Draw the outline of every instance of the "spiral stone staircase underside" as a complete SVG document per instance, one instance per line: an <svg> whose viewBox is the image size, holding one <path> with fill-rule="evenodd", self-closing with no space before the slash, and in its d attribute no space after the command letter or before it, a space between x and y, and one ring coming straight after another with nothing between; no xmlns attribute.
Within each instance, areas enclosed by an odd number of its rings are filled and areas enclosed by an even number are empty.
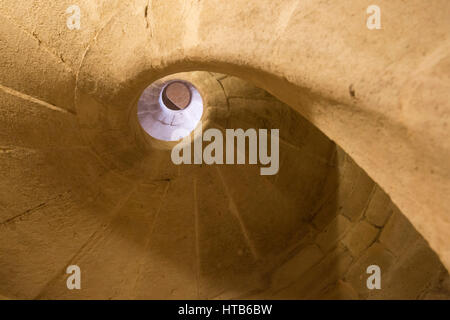
<svg viewBox="0 0 450 320"><path fill-rule="evenodd" d="M0 298L51 299L190 299L203 298L344 299L391 298L395 299L450 298L450 282L447 269L450 265L449 219L450 192L449 97L450 77L448 0L408 1L406 9L403 1L378 1L383 8L383 30L373 32L364 27L367 1L160 1L77 0L83 14L81 30L67 30L65 9L74 3L61 0L48 2L3 0L0 6L0 247ZM138 125L137 100L146 87L165 77L192 82L203 99L202 128L280 128L280 169L277 175L261 176L257 165L174 165L170 158L171 142L154 140ZM66 289L66 267L75 263L82 269L82 290ZM375 264L381 267L383 290L367 290L366 267Z"/></svg>

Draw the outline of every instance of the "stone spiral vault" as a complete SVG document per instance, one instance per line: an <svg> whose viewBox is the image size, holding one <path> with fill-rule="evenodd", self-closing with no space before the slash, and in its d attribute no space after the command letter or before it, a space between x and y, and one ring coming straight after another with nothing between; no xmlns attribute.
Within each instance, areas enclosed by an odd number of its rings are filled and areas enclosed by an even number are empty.
<svg viewBox="0 0 450 320"><path fill-rule="evenodd" d="M21 299L312 299L450 299L450 213L450 141L449 137L450 81L449 0L376 1L383 11L382 30L370 30L365 27L366 9L372 1L220 0L134 0L0 1L0 298ZM277 175L261 176L257 165L174 165L169 158L173 142L153 139L141 128L137 114L138 99L146 87L163 79L180 79L195 85L203 100L202 128L280 128L280 167ZM66 266L76 264L82 269L82 290L66 289ZM366 268L375 264L382 269L382 290L368 290ZM81 29L68 30L66 8L75 4L81 8Z"/></svg>

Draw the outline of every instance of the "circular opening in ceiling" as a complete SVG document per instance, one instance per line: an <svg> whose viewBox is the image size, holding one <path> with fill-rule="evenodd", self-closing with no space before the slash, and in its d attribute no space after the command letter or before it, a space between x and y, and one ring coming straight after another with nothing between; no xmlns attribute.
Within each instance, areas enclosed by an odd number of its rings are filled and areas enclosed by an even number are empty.
<svg viewBox="0 0 450 320"><path fill-rule="evenodd" d="M188 86L182 82L178 81L169 83L163 90L162 93L162 99L166 107L172 110L182 110L186 108L189 104L191 100L191 92Z"/></svg>
<svg viewBox="0 0 450 320"><path fill-rule="evenodd" d="M160 80L155 82L146 88L141 95L138 101L138 119L141 126L150 136L159 140L170 141L177 141L187 136L195 129L201 118L203 111L203 102L199 92L191 83L183 80Z"/></svg>

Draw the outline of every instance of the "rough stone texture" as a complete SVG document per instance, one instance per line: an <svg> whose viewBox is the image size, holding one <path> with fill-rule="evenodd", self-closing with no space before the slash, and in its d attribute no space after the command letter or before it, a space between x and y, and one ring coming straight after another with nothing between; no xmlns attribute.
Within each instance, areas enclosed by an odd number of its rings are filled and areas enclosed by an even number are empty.
<svg viewBox="0 0 450 320"><path fill-rule="evenodd" d="M449 98L450 81L449 0L377 1L382 10L382 30L368 30L365 26L366 1L219 1L79 0L82 17L81 30L67 29L65 9L74 3L64 0L46 2L6 0L0 4L0 217L0 294L12 298L290 298L449 298L447 269L450 265L450 167ZM167 75L194 70L209 70L176 75L198 86L206 108L203 118L206 127L280 128L280 174L262 178L256 166L175 166L170 162L170 145L151 140L141 129L135 116L137 98L147 85ZM83 291L67 291L65 266L79 263L83 271ZM365 286L366 267L378 263L382 270L382 290L369 292ZM324 252L320 260L318 252L301 255L302 249L318 247ZM382 229L374 239L374 227Z"/></svg>
<svg viewBox="0 0 450 320"><path fill-rule="evenodd" d="M271 298L282 299L292 299L293 297L304 298L309 298L316 299L321 296L323 291L340 279L351 263L352 259L348 251L344 248L338 247L323 259L312 267L298 279L294 281L287 287L275 293Z"/></svg>
<svg viewBox="0 0 450 320"><path fill-rule="evenodd" d="M384 225L391 214L393 210L391 201L390 200L386 193L381 190L377 185L374 190L369 203L365 212L366 219L375 226L380 227Z"/></svg>
<svg viewBox="0 0 450 320"><path fill-rule="evenodd" d="M401 213L396 209L382 231L379 239L382 244L393 253L397 256L400 256L409 246L420 238L420 235L415 231L413 227Z"/></svg>
<svg viewBox="0 0 450 320"><path fill-rule="evenodd" d="M293 275L299 277L304 274L307 270L319 262L320 259L324 256L322 251L315 245L309 245L301 250L301 251L275 271L272 277L272 288L276 290L287 286L292 280Z"/></svg>
<svg viewBox="0 0 450 320"><path fill-rule="evenodd" d="M358 299L358 295L354 289L347 283L341 280L338 280L335 284L325 290L322 294L320 298L322 299L329 300L354 300Z"/></svg>
<svg viewBox="0 0 450 320"><path fill-rule="evenodd" d="M437 300L448 300L450 295L450 277L448 277L448 272L444 268L440 274L437 285L430 289L424 292L424 294L420 297L424 299Z"/></svg>
<svg viewBox="0 0 450 320"><path fill-rule="evenodd" d="M372 244L378 234L379 230L370 224L365 221L361 221L355 225L352 229L345 237L342 241L347 247L350 251L353 256L357 257Z"/></svg>
<svg viewBox="0 0 450 320"><path fill-rule="evenodd" d="M426 242L418 240L420 242L409 245L411 246L396 263L387 274L387 279L380 293L376 295L378 298L389 299L417 299L426 290L430 290L428 286L434 287L439 274L436 270L439 270L439 261L435 253L427 249Z"/></svg>
<svg viewBox="0 0 450 320"><path fill-rule="evenodd" d="M350 221L343 215L339 215L317 236L316 241L317 243L324 252L328 251L336 245L340 239L344 237L351 225Z"/></svg>

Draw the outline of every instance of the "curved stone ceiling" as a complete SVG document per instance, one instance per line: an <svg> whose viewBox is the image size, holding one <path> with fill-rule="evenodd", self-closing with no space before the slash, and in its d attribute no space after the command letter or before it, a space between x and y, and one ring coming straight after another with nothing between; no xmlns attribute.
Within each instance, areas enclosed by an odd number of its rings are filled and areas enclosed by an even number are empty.
<svg viewBox="0 0 450 320"><path fill-rule="evenodd" d="M0 12L4 22L0 30L2 63L0 67L2 185L0 201L2 249L0 293L15 298L72 298L64 286L65 267L76 261L90 270L85 277L91 288L85 297L165 297L306 297L371 297L354 282L362 264L377 256L392 271L387 298L419 298L441 293L448 276L442 265L450 265L449 232L450 179L448 114L449 106L449 1L378 1L384 12L382 30L371 31L364 27L366 2L306 1L147 1L77 1L83 15L80 30L67 30L65 9L73 3L58 1L37 5L32 1L2 1ZM219 168L171 165L167 149L173 145L152 140L137 123L136 108L139 95L151 83L167 75L196 70L225 73L231 76L198 72L184 74L184 79L196 84L205 101L204 125L224 128L244 126L279 127L286 157L281 160L279 176L262 179L248 167ZM323 278L320 273L330 275L323 283L303 281L295 260L312 262L318 274L306 274L307 279ZM401 286L408 280L393 280L403 274L417 280L417 287ZM404 271L414 269L409 263L422 260L427 262L414 275ZM211 248L199 246L199 239L210 239ZM220 252L232 236L230 252ZM223 218L226 232L213 224ZM113 286L101 274L112 274ZM101 268L96 261L111 261ZM409 251L403 245L414 242ZM248 200L255 193L258 201Z"/></svg>

